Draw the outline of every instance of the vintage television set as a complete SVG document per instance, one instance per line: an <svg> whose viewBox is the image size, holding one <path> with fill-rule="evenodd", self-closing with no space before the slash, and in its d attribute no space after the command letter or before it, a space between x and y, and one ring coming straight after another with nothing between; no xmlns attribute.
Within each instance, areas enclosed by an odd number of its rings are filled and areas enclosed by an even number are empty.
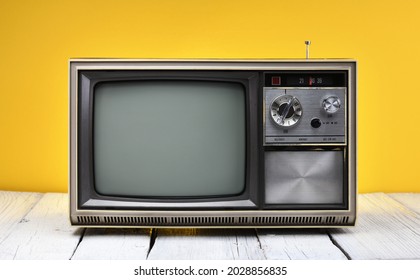
<svg viewBox="0 0 420 280"><path fill-rule="evenodd" d="M156 227L337 227L354 225L356 217L356 62L352 60L150 60L116 59L74 59L69 62L70 74L69 94L70 98L70 218L73 225L83 226Z"/></svg>

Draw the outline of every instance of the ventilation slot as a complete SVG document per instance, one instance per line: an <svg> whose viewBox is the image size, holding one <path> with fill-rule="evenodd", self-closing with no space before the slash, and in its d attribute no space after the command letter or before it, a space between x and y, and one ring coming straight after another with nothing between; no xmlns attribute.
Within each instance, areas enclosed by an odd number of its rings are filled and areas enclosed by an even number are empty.
<svg viewBox="0 0 420 280"><path fill-rule="evenodd" d="M171 218L166 218L170 224L185 225L233 225L237 222L234 217L169 217Z"/></svg>
<svg viewBox="0 0 420 280"><path fill-rule="evenodd" d="M101 224L101 221L100 217L96 216L78 216L77 219L80 224Z"/></svg>
<svg viewBox="0 0 420 280"><path fill-rule="evenodd" d="M246 217L239 217L238 220L239 220L239 224L246 224L248 220L248 218Z"/></svg>
<svg viewBox="0 0 420 280"><path fill-rule="evenodd" d="M342 223L344 224L348 224L349 219L348 215L347 217L343 217L342 219Z"/></svg>
<svg viewBox="0 0 420 280"><path fill-rule="evenodd" d="M168 223L167 218L165 217L127 217L111 216L107 216L105 217L104 218L104 223L106 224L129 225L167 225Z"/></svg>
<svg viewBox="0 0 420 280"><path fill-rule="evenodd" d="M344 218L332 216L323 217L313 216L302 216L298 217L290 216L284 217L254 217L248 218L240 217L238 220L240 224L245 224L249 223L253 225L261 225L270 226L268 225L278 226L285 225L283 226L294 225L321 225L342 224L346 224L348 221L348 217L342 217Z"/></svg>
<svg viewBox="0 0 420 280"><path fill-rule="evenodd" d="M332 216L328 216L330 217L326 217L325 220L325 224L335 224L336 218Z"/></svg>

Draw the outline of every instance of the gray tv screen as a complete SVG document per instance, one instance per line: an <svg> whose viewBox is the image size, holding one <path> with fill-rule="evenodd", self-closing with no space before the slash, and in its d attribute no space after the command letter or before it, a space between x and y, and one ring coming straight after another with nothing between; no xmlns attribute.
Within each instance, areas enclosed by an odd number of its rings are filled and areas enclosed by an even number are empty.
<svg viewBox="0 0 420 280"><path fill-rule="evenodd" d="M196 197L237 195L245 190L246 147L246 126L245 89L242 84L233 82L199 81L147 80L149 81L133 81L103 82L96 85L94 93L93 132L94 185L97 192L102 195L145 197Z"/></svg>

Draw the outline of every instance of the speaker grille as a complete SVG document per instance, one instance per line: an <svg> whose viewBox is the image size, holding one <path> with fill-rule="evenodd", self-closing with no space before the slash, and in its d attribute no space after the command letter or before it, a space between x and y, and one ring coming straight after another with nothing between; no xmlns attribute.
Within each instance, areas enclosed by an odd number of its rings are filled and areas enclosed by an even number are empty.
<svg viewBox="0 0 420 280"><path fill-rule="evenodd" d="M348 225L349 221L349 216L280 216L250 216L221 217L199 216L171 217L154 217L122 216L77 216L77 222L79 225L94 226L115 226L152 227L156 226L171 227L211 227L216 226L239 227L256 226L254 227L308 226L312 227L321 226Z"/></svg>

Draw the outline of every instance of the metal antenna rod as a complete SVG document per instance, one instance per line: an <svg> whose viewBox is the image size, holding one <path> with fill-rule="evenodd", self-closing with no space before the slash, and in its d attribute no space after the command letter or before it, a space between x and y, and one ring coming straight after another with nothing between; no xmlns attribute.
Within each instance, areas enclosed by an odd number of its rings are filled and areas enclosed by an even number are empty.
<svg viewBox="0 0 420 280"><path fill-rule="evenodd" d="M305 41L306 49L306 59L309 59L309 47L311 43L311 41L307 40L309 41Z"/></svg>

